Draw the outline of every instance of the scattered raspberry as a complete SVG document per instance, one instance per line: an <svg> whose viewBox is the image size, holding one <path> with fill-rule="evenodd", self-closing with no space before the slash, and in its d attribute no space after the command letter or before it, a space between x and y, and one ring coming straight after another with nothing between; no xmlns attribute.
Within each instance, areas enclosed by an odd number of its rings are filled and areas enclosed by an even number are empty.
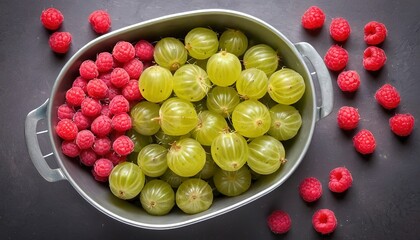
<svg viewBox="0 0 420 240"><path fill-rule="evenodd" d="M80 87L85 93L87 92L86 87L88 82L89 81L85 79L80 76L79 76L73 81L72 86L73 87Z"/></svg>
<svg viewBox="0 0 420 240"><path fill-rule="evenodd" d="M330 70L335 71L339 71L345 68L348 62L348 52L343 48L337 45L332 45L327 51L324 57L324 61L326 65Z"/></svg>
<svg viewBox="0 0 420 240"><path fill-rule="evenodd" d="M97 176L102 177L108 177L110 174L113 168L114 167L112 162L108 159L104 158L101 158L96 160L93 167L93 171L95 172Z"/></svg>
<svg viewBox="0 0 420 240"><path fill-rule="evenodd" d="M386 62L387 58L385 53L384 50L375 46L370 46L365 49L363 57L363 65L366 70L372 71L376 71L382 68Z"/></svg>
<svg viewBox="0 0 420 240"><path fill-rule="evenodd" d="M330 34L333 39L338 42L343 42L347 40L351 32L351 28L349 23L346 19L339 17L341 18L333 18L330 25Z"/></svg>
<svg viewBox="0 0 420 240"><path fill-rule="evenodd" d="M73 121L77 126L79 131L87 129L90 127L92 120L88 117L84 115L83 114L81 111L77 111L74 115L73 117Z"/></svg>
<svg viewBox="0 0 420 240"><path fill-rule="evenodd" d="M109 153L111 149L111 144L112 146L111 140L107 137L102 137L100 138L96 138L92 148L97 155L103 156Z"/></svg>
<svg viewBox="0 0 420 240"><path fill-rule="evenodd" d="M124 131L128 131L132 127L132 123L130 115L126 114L128 113L122 112L124 113L120 113L113 116L111 125L114 130L122 132Z"/></svg>
<svg viewBox="0 0 420 240"><path fill-rule="evenodd" d="M116 114L129 111L129 103L127 99L123 96L121 95L117 95L110 101L109 105L109 109L111 113L115 115Z"/></svg>
<svg viewBox="0 0 420 240"><path fill-rule="evenodd" d="M350 130L355 129L358 125L360 117L360 116L357 109L353 107L347 106L343 106L338 110L337 117L337 122L339 127L344 130Z"/></svg>
<svg viewBox="0 0 420 240"><path fill-rule="evenodd" d="M86 116L90 117L94 117L98 116L101 112L102 105L101 104L99 101L89 97L87 97L82 101L81 106L81 112Z"/></svg>
<svg viewBox="0 0 420 240"><path fill-rule="evenodd" d="M115 87L120 88L124 87L129 81L130 79L130 77L126 70L122 68L114 68L111 73L111 82Z"/></svg>
<svg viewBox="0 0 420 240"><path fill-rule="evenodd" d="M75 139L77 135L78 131L78 129L76 125L72 120L68 119L61 119L57 124L55 129L58 136L62 138L63 140L67 140L70 141Z"/></svg>
<svg viewBox="0 0 420 240"><path fill-rule="evenodd" d="M397 114L390 118L389 120L389 124L392 132L397 135L403 137L409 136L412 132L414 127L415 121L415 120L414 116L408 113L404 114Z"/></svg>
<svg viewBox="0 0 420 240"><path fill-rule="evenodd" d="M321 183L318 179L313 177L308 177L310 178L306 178L300 183L299 188L299 193L303 200L307 202L313 202L317 200L321 197L322 193L322 187Z"/></svg>
<svg viewBox="0 0 420 240"><path fill-rule="evenodd" d="M134 149L134 145L133 141L127 136L123 135L115 139L115 140L112 145L112 147L115 152L116 153L121 156L126 156L130 154Z"/></svg>
<svg viewBox="0 0 420 240"><path fill-rule="evenodd" d="M328 234L332 232L336 229L337 225L337 220L335 215L334 212L328 209L319 209L319 210L315 212L312 218L312 224L315 230L320 233L323 234Z"/></svg>
<svg viewBox="0 0 420 240"><path fill-rule="evenodd" d="M143 70L143 64L139 59L135 58L133 58L133 59L123 65L123 69L126 70L126 71L131 79L136 79L138 80Z"/></svg>
<svg viewBox="0 0 420 240"><path fill-rule="evenodd" d="M359 88L360 84L360 77L358 73L354 70L350 70L346 71L343 71L338 75L337 82L339 88L344 92L354 92Z"/></svg>
<svg viewBox="0 0 420 240"><path fill-rule="evenodd" d="M351 187L353 180L352 176L350 172L347 168L343 167L338 167L333 169L330 173L328 186L331 191L333 192L340 193L345 191L349 188Z"/></svg>
<svg viewBox="0 0 420 240"><path fill-rule="evenodd" d="M302 16L301 20L302 26L306 29L312 30L314 29L321 28L323 25L325 21L325 15L322 9L316 6L311 6L306 10Z"/></svg>
<svg viewBox="0 0 420 240"><path fill-rule="evenodd" d="M126 41L119 41L114 47L112 53L113 57L118 61L122 63L125 63L129 61L135 57L135 50L134 46L130 43Z"/></svg>
<svg viewBox="0 0 420 240"><path fill-rule="evenodd" d="M385 84L377 90L374 97L379 104L386 109L390 110L391 109L397 108L401 100L400 95L398 91L395 87L390 84Z"/></svg>
<svg viewBox="0 0 420 240"><path fill-rule="evenodd" d="M292 222L290 217L288 213L287 213L283 211L277 210L273 212L272 212L267 219L267 222L268 226L273 233L278 234L283 234L289 231L291 227Z"/></svg>
<svg viewBox="0 0 420 240"><path fill-rule="evenodd" d="M80 152L80 148L78 147L74 141L63 141L61 145L61 149L63 154L69 157L74 158L78 156L79 156Z"/></svg>
<svg viewBox="0 0 420 240"><path fill-rule="evenodd" d="M145 40L141 40L137 42L134 47L135 47L135 56L137 56L139 60L144 61L152 61L153 59L154 50L154 46L149 42Z"/></svg>
<svg viewBox="0 0 420 240"><path fill-rule="evenodd" d="M66 101L67 103L73 106L80 106L83 101L84 100L86 95L82 88L78 87L71 87L70 89L66 91L66 97L65 95Z"/></svg>
<svg viewBox="0 0 420 240"><path fill-rule="evenodd" d="M86 150L81 150L80 155L79 153L80 162L84 165L89 167L93 166L96 161L98 157L95 152L91 149L84 149Z"/></svg>
<svg viewBox="0 0 420 240"><path fill-rule="evenodd" d="M99 182L107 182L108 180L109 175L108 177L102 177L98 176L96 172L95 172L93 168L92 168L91 172L95 180Z"/></svg>
<svg viewBox="0 0 420 240"><path fill-rule="evenodd" d="M75 142L80 149L86 149L91 148L95 140L95 137L93 133L89 130L82 130L80 131L79 131L76 137Z"/></svg>
<svg viewBox="0 0 420 240"><path fill-rule="evenodd" d="M142 99L142 96L140 92L138 84L138 80L131 79L129 82L126 86L123 87L121 92L124 97L129 101L138 101Z"/></svg>
<svg viewBox="0 0 420 240"><path fill-rule="evenodd" d="M94 11L89 15L88 20L92 27L95 32L101 34L107 33L110 30L111 26L111 19L109 13L103 10L97 10L95 11Z"/></svg>
<svg viewBox="0 0 420 240"><path fill-rule="evenodd" d="M49 45L53 52L62 54L67 53L70 47L72 40L72 35L68 32L55 32L50 36L49 41Z"/></svg>
<svg viewBox="0 0 420 240"><path fill-rule="evenodd" d="M377 45L381 43L386 39L387 35L387 30L386 26L382 23L376 21L372 21L367 23L364 27L364 41L369 45Z"/></svg>
<svg viewBox="0 0 420 240"><path fill-rule="evenodd" d="M79 68L79 70L80 76L87 80L90 80L94 78L98 77L99 74L98 69L95 63L91 60L86 60L82 62Z"/></svg>
<svg viewBox="0 0 420 240"><path fill-rule="evenodd" d="M109 159L114 165L115 166L120 163L126 161L126 156L121 156L116 153L113 151L109 152L109 153L105 155L105 158Z"/></svg>
<svg viewBox="0 0 420 240"><path fill-rule="evenodd" d="M362 128L353 138L353 144L357 152L358 152L365 155L373 153L376 147L376 141L373 134L369 130L363 129Z"/></svg>
<svg viewBox="0 0 420 240"><path fill-rule="evenodd" d="M97 55L97 57L95 63L99 72L102 73L110 71L113 67L114 63L112 54L108 52L102 52Z"/></svg>
<svg viewBox="0 0 420 240"><path fill-rule="evenodd" d="M96 118L93 121L91 125L91 130L96 136L101 137L107 136L111 131L112 130L111 123L112 120L108 117L103 115L101 115Z"/></svg>
<svg viewBox="0 0 420 240"><path fill-rule="evenodd" d="M101 99L106 97L108 92L108 86L100 79L96 78L91 80L90 80L87 85L87 92L90 97L97 99Z"/></svg>
<svg viewBox="0 0 420 240"><path fill-rule="evenodd" d="M63 104L58 107L57 112L58 119L73 119L73 117L75 113L74 109L67 104Z"/></svg>
<svg viewBox="0 0 420 240"><path fill-rule="evenodd" d="M52 8L48 8L42 11L40 18L41 22L46 29L54 31L58 29L60 27L64 20L64 16L63 15L58 9L51 7Z"/></svg>

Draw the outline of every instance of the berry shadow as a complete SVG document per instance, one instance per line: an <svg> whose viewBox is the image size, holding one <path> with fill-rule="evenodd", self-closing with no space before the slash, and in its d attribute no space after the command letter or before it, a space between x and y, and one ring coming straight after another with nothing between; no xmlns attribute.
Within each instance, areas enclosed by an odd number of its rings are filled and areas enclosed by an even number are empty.
<svg viewBox="0 0 420 240"><path fill-rule="evenodd" d="M381 75L384 70L385 66L384 65L381 69L374 71L366 71L368 75L374 79L379 79Z"/></svg>
<svg viewBox="0 0 420 240"><path fill-rule="evenodd" d="M339 193L334 192L330 191L329 190L330 194L334 197L334 199L339 201L343 199L345 199L345 198L347 194L347 192L351 189L347 189L346 191Z"/></svg>
<svg viewBox="0 0 420 240"><path fill-rule="evenodd" d="M302 32L302 34L306 35L304 36L309 36L310 38L315 39L321 34L323 28L321 28L310 30L302 28L301 30Z"/></svg>
<svg viewBox="0 0 420 240"><path fill-rule="evenodd" d="M357 94L358 91L352 92L345 92L341 91L341 95L347 99L350 100L352 100L356 98Z"/></svg>
<svg viewBox="0 0 420 240"><path fill-rule="evenodd" d="M357 129L356 127L355 129L347 130L340 129L342 134L343 134L346 138L351 140L358 130Z"/></svg>

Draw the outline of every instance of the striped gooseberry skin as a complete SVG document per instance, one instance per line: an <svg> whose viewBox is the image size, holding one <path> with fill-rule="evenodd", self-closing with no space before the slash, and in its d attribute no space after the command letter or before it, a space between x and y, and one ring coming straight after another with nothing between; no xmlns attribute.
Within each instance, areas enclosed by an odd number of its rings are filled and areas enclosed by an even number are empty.
<svg viewBox="0 0 420 240"><path fill-rule="evenodd" d="M215 86L210 91L207 97L206 104L206 105L209 111L210 110L220 114L224 117L226 118L230 116L236 106L240 103L240 99L238 94L236 90L232 87L225 87Z"/></svg>
<svg viewBox="0 0 420 240"><path fill-rule="evenodd" d="M226 29L221 35L219 39L219 49L221 49L231 53L239 57L243 55L248 48L248 39L246 35L241 31L237 29Z"/></svg>
<svg viewBox="0 0 420 240"><path fill-rule="evenodd" d="M206 154L204 148L195 140L191 138L184 138L173 143L167 154L167 163L169 168L176 174L182 177L191 177L199 173L203 168L205 164L206 160Z"/></svg>
<svg viewBox="0 0 420 240"><path fill-rule="evenodd" d="M222 169L226 171L236 171L246 164L249 154L249 149L246 141L243 136L236 132L224 132L219 134L219 136L214 139L211 146L211 154L213 159L218 166Z"/></svg>
<svg viewBox="0 0 420 240"><path fill-rule="evenodd" d="M263 135L269 130L271 123L271 119L268 108L262 103L256 100L245 100L237 105L232 113L232 123L235 130L236 131L243 136L249 138L255 138Z"/></svg>
<svg viewBox="0 0 420 240"><path fill-rule="evenodd" d="M205 181L201 179L197 178L189 178L180 184L176 192L176 205L184 212L188 214L194 214L205 211L212 205L213 201L213 191L210 185Z"/></svg>
<svg viewBox="0 0 420 240"><path fill-rule="evenodd" d="M206 59L215 54L218 50L219 43L217 33L212 30L208 28L201 27L197 27L189 31L185 37L184 43L187 50L190 56L196 59L201 60Z"/></svg>
<svg viewBox="0 0 420 240"><path fill-rule="evenodd" d="M208 59L206 67L207 73L210 80L213 84L224 87L230 86L236 82L239 77L242 70L242 66L239 58L235 55L223 50L215 54L214 54Z"/></svg>
<svg viewBox="0 0 420 240"><path fill-rule="evenodd" d="M207 94L211 87L211 83L205 70L197 65L193 64L186 64L181 67L174 73L173 90L177 97L193 102L199 101L205 98Z"/></svg>
<svg viewBox="0 0 420 240"><path fill-rule="evenodd" d="M221 133L229 128L226 119L221 115L212 111L206 110L198 113L199 122L196 127L191 133L192 137L194 137L198 142L204 146L211 146L213 139L217 137Z"/></svg>
<svg viewBox="0 0 420 240"><path fill-rule="evenodd" d="M173 189L170 184L162 180L158 179L154 179L146 183L140 194L140 202L144 210L151 215L160 216L168 214L175 205L175 193Z"/></svg>
<svg viewBox="0 0 420 240"><path fill-rule="evenodd" d="M167 162L167 154L168 150L164 147L158 144L149 144L140 150L137 157L137 164L142 170L145 175L151 177L158 177L164 174L168 167Z"/></svg>
<svg viewBox="0 0 420 240"><path fill-rule="evenodd" d="M279 58L276 51L271 47L265 44L257 44L257 45L250 47L245 53L243 57L243 61L245 69L256 68L261 70L265 72L269 76L276 71L279 65Z"/></svg>
<svg viewBox="0 0 420 240"><path fill-rule="evenodd" d="M302 125L302 118L299 112L295 107L287 105L278 104L269 109L271 120L271 125L268 134L278 140L283 141L288 140L296 136L298 132Z"/></svg>
<svg viewBox="0 0 420 240"><path fill-rule="evenodd" d="M115 166L111 172L109 178L109 184L111 192L118 198L126 200L131 199L135 197L140 193L144 186L145 182L145 176L139 166L133 163L129 162L122 162Z"/></svg>
<svg viewBox="0 0 420 240"><path fill-rule="evenodd" d="M159 40L156 44L154 50L154 59L156 63L160 66L165 68L173 72L179 68L186 63L188 56L188 52L185 48L184 44L178 39L173 37L166 37Z"/></svg>
<svg viewBox="0 0 420 240"><path fill-rule="evenodd" d="M213 177L213 179L216 189L222 194L230 197L237 196L245 192L250 188L252 179L251 170L250 172L249 168L245 165L236 171L226 171L220 168L217 169Z"/></svg>
<svg viewBox="0 0 420 240"><path fill-rule="evenodd" d="M266 175L273 173L279 169L281 165L285 162L285 149L282 143L278 140L268 135L262 136L254 139L248 144L249 150L249 157L247 163L250 168L255 172L259 174Z"/></svg>
<svg viewBox="0 0 420 240"><path fill-rule="evenodd" d="M268 92L271 98L278 103L286 105L290 105L295 103L300 100L303 95L305 91L305 83L303 77L297 72L289 68L283 68L275 72L270 76L268 86Z"/></svg>
<svg viewBox="0 0 420 240"><path fill-rule="evenodd" d="M172 94L173 88L173 76L171 72L167 69L158 65L154 65L144 70L139 79L139 89L141 94L147 101L155 103L159 103L165 100Z"/></svg>
<svg viewBox="0 0 420 240"><path fill-rule="evenodd" d="M267 93L268 81L268 77L263 71L256 68L249 68L251 69L246 69L242 71L240 76L235 85L239 95L243 99L252 99L257 100L263 97Z"/></svg>
<svg viewBox="0 0 420 240"><path fill-rule="evenodd" d="M196 127L198 123L198 118L197 113L192 103L188 101L181 99L177 97L172 97L163 102L160 108L159 113L159 120L161 128L165 134L175 136L179 136L184 135L188 133Z"/></svg>

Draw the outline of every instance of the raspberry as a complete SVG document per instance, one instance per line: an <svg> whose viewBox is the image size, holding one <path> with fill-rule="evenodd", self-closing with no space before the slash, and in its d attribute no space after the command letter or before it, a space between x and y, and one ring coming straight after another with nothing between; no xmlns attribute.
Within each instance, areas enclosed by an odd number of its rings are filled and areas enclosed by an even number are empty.
<svg viewBox="0 0 420 240"><path fill-rule="evenodd" d="M143 64L139 59L135 58L131 60L123 65L123 69L126 70L126 71L131 79L139 79L140 76L143 70Z"/></svg>
<svg viewBox="0 0 420 240"><path fill-rule="evenodd" d="M102 108L101 104L99 101L89 97L87 97L82 101L81 106L81 112L86 116L90 117L94 117L98 116L101 112L101 108Z"/></svg>
<svg viewBox="0 0 420 240"><path fill-rule="evenodd" d="M328 234L332 232L336 229L337 225L337 220L335 215L334 212L328 209L318 209L314 214L312 218L312 224L315 230L320 233L323 234Z"/></svg>
<svg viewBox="0 0 420 240"><path fill-rule="evenodd" d="M120 89L115 87L116 86L112 86L108 88L107 97L107 98L110 102L115 96L120 95L121 95L121 91Z"/></svg>
<svg viewBox="0 0 420 240"><path fill-rule="evenodd" d="M93 169L97 176L102 177L108 177L110 174L113 168L113 164L109 159L103 158L101 158L96 160L93 166Z"/></svg>
<svg viewBox="0 0 420 240"><path fill-rule="evenodd" d="M346 71L343 71L338 75L337 82L339 88L344 92L354 92L359 88L360 84L360 77L358 73L354 70L350 70Z"/></svg>
<svg viewBox="0 0 420 240"><path fill-rule="evenodd" d="M115 140L112 145L112 147L115 152L116 153L121 156L126 156L133 152L134 148L134 144L133 141L127 136L123 135L115 139Z"/></svg>
<svg viewBox="0 0 420 240"><path fill-rule="evenodd" d="M80 76L87 80L90 80L94 78L98 77L99 74L98 69L95 63L91 60L86 60L82 62L79 68L79 70Z"/></svg>
<svg viewBox="0 0 420 240"><path fill-rule="evenodd" d="M105 155L105 158L109 159L114 165L115 166L120 163L126 161L126 156L121 156L116 153L113 151L109 152L109 153Z"/></svg>
<svg viewBox="0 0 420 240"><path fill-rule="evenodd" d="M73 87L80 87L85 93L87 92L86 87L88 82L89 81L85 79L80 76L79 76L73 81L72 86Z"/></svg>
<svg viewBox="0 0 420 240"><path fill-rule="evenodd" d="M92 27L95 32L101 34L108 32L111 26L111 19L109 13L103 10L95 10L89 15L88 20Z"/></svg>
<svg viewBox="0 0 420 240"><path fill-rule="evenodd" d="M323 25L325 21L325 15L322 9L317 6L311 6L306 10L302 16L301 20L302 26L306 29L312 30L314 29L321 28Z"/></svg>
<svg viewBox="0 0 420 240"><path fill-rule="evenodd" d="M84 149L86 150L81 150L80 155L79 153L80 162L84 165L89 167L93 166L96 161L98 157L95 152L91 149Z"/></svg>
<svg viewBox="0 0 420 240"><path fill-rule="evenodd" d="M363 66L366 70L371 71L376 71L382 68L386 62L387 58L385 53L384 50L375 46L369 46L364 50L363 59Z"/></svg>
<svg viewBox="0 0 420 240"><path fill-rule="evenodd" d="M66 97L65 95L66 101L67 103L73 106L80 106L83 101L84 100L86 95L82 88L78 87L71 87L70 89L66 91Z"/></svg>
<svg viewBox="0 0 420 240"><path fill-rule="evenodd" d="M110 71L113 67L114 63L112 54L108 52L102 52L97 55L97 57L95 63L99 72L102 73Z"/></svg>
<svg viewBox="0 0 420 240"><path fill-rule="evenodd" d="M109 87L113 86L111 82L111 72L109 72L101 74L97 77L100 79L105 82L108 87Z"/></svg>
<svg viewBox="0 0 420 240"><path fill-rule="evenodd" d="M86 149L91 148L95 140L95 137L93 133L89 130L83 130L79 131L75 140L75 142L79 148L83 150Z"/></svg>
<svg viewBox="0 0 420 240"><path fill-rule="evenodd" d="M121 92L124 97L129 101L138 101L142 99L142 96L140 92L138 84L138 80L131 79L129 82L126 86L123 87Z"/></svg>
<svg viewBox="0 0 420 240"><path fill-rule="evenodd" d="M96 138L92 148L97 155L103 156L109 153L111 149L111 140L107 137L102 137L100 138Z"/></svg>
<svg viewBox="0 0 420 240"><path fill-rule="evenodd" d="M88 129L90 127L92 120L88 117L84 115L83 114L81 111L77 111L74 115L73 117L73 121L77 126L79 131L82 130Z"/></svg>
<svg viewBox="0 0 420 240"><path fill-rule="evenodd" d="M122 63L125 63L129 61L135 57L135 50L134 46L130 43L125 41L119 41L114 47L112 53L113 57L118 61Z"/></svg>
<svg viewBox="0 0 420 240"><path fill-rule="evenodd" d="M342 106L338 111L337 116L337 122L339 127L344 130L350 130L355 129L358 125L360 117L360 116L357 109L353 107L346 106Z"/></svg>
<svg viewBox="0 0 420 240"><path fill-rule="evenodd" d="M399 104L401 100L400 94L396 88L390 84L385 84L377 90L374 97L379 104L386 109L390 110L398 107Z"/></svg>
<svg viewBox="0 0 420 240"><path fill-rule="evenodd" d="M58 9L51 7L52 8L48 8L42 11L40 18L42 24L46 29L54 31L58 29L60 27L64 20L64 16L63 15Z"/></svg>
<svg viewBox="0 0 420 240"><path fill-rule="evenodd" d="M367 23L364 27L364 41L369 45L377 45L381 43L386 39L387 34L387 30L386 26L383 23L375 21L372 21Z"/></svg>
<svg viewBox="0 0 420 240"><path fill-rule="evenodd" d="M139 60L144 61L153 61L154 47L152 44L145 40L141 40L137 42L134 47L135 47L135 56L137 56Z"/></svg>
<svg viewBox="0 0 420 240"><path fill-rule="evenodd" d="M63 141L61 145L61 149L63 154L69 157L74 158L78 156L79 156L80 152L80 148L78 147L74 141Z"/></svg>
<svg viewBox="0 0 420 240"><path fill-rule="evenodd" d="M108 177L101 177L97 175L93 168L92 169L91 171L93 176L96 181L101 182L106 182L108 181Z"/></svg>
<svg viewBox="0 0 420 240"><path fill-rule="evenodd" d="M72 35L68 32L55 32L50 36L49 41L49 45L53 52L62 54L67 53L70 47L72 40Z"/></svg>
<svg viewBox="0 0 420 240"><path fill-rule="evenodd" d="M278 234L283 234L289 231L291 227L292 222L290 217L288 213L285 212L280 210L276 210L271 213L267 219L267 222L268 226L273 233Z"/></svg>
<svg viewBox="0 0 420 240"><path fill-rule="evenodd" d="M299 193L303 200L307 202L313 202L317 200L321 197L322 193L322 187L321 183L318 179L313 177L308 177L310 178L306 178L300 183L299 188Z"/></svg>
<svg viewBox="0 0 420 240"><path fill-rule="evenodd" d="M90 97L98 99L101 99L106 97L108 92L108 86L100 79L96 78L91 80L90 80L87 85L87 92Z"/></svg>
<svg viewBox="0 0 420 240"><path fill-rule="evenodd" d="M112 120L111 125L114 130L122 132L122 131L126 131L130 129L131 129L132 125L131 116L124 112L122 113L120 113L113 116Z"/></svg>
<svg viewBox="0 0 420 240"><path fill-rule="evenodd" d="M347 168L343 167L337 167L330 171L328 187L332 192L341 193L345 191L350 187L351 187L353 180L352 176L350 172Z"/></svg>
<svg viewBox="0 0 420 240"><path fill-rule="evenodd" d="M364 155L373 153L376 147L376 141L373 134L369 130L363 129L362 128L353 138L353 144L357 152L358 152Z"/></svg>
<svg viewBox="0 0 420 240"><path fill-rule="evenodd" d="M330 25L330 34L333 39L338 42L343 42L347 40L351 32L351 28L349 23L346 19L342 18L333 18Z"/></svg>
<svg viewBox="0 0 420 240"><path fill-rule="evenodd" d="M57 112L58 119L73 119L73 117L75 113L74 109L67 104L63 104L58 107Z"/></svg>
<svg viewBox="0 0 420 240"><path fill-rule="evenodd" d="M348 52L343 48L337 45L332 45L327 51L324 57L324 61L326 65L330 70L335 71L339 71L345 68L348 62Z"/></svg>
<svg viewBox="0 0 420 240"><path fill-rule="evenodd" d="M389 120L389 124L392 132L397 135L403 137L409 136L412 132L414 127L415 121L415 120L414 116L408 113L404 114L397 114L390 118Z"/></svg>
<svg viewBox="0 0 420 240"><path fill-rule="evenodd" d="M123 96L121 95L117 95L110 101L109 105L109 109L112 114L116 115L116 114L129 111L129 103L127 99Z"/></svg>
<svg viewBox="0 0 420 240"><path fill-rule="evenodd" d="M64 140L66 140L70 141L75 139L77 135L78 131L78 129L76 125L72 120L68 119L61 119L57 124L55 129L58 136Z"/></svg>
<svg viewBox="0 0 420 240"><path fill-rule="evenodd" d="M101 115L96 118L93 121L91 125L91 130L95 135L99 137L103 137L107 135L111 132L112 129L111 124L111 120L109 117L102 115Z"/></svg>
<svg viewBox="0 0 420 240"><path fill-rule="evenodd" d="M109 109L109 105L103 105L101 112L101 116L102 115L106 116L110 118L112 117L112 114Z"/></svg>
<svg viewBox="0 0 420 240"><path fill-rule="evenodd" d="M130 77L126 70L122 68L114 68L111 73L111 82L115 87L120 88L124 87L129 81L130 79Z"/></svg>

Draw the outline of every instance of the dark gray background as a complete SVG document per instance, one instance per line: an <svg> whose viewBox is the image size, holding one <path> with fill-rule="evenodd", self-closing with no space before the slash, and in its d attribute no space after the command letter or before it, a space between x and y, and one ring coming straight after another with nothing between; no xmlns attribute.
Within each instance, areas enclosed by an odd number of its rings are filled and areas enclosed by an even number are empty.
<svg viewBox="0 0 420 240"><path fill-rule="evenodd" d="M419 239L420 230L417 226L420 221L420 187L419 130L417 126L410 138L402 139L391 134L387 120L395 113L410 112L419 120L420 83L419 53L420 5L419 0L387 1L376 0L334 1L255 1L246 0L224 1L215 0L183 1L131 1L127 0L103 1L12 1L0 0L0 7L0 98L1 121L0 172L0 239L229 239ZM40 105L48 98L57 75L68 59L85 44L96 37L87 21L87 16L95 9L107 9L111 15L113 30L142 21L177 12L205 8L223 8L241 11L256 16L272 25L294 42L306 41L313 45L322 56L333 43L327 31L331 18L341 16L349 20L352 28L352 34L344 46L350 53L350 59L347 69L357 70L361 76L362 85L355 95L344 95L335 84L336 74L332 73L335 103L332 114L318 122L312 142L304 160L295 173L280 187L266 196L244 207L219 217L181 229L161 231L139 229L118 222L101 213L84 200L66 181L55 183L46 182L37 172L28 155L25 144L23 127L27 113ZM366 46L363 40L363 25L372 20L377 20L385 23L389 31L388 39L380 46L388 53L387 65L378 73L367 73L362 66L362 54ZM377 150L369 157L363 157L354 151L351 140L355 132L343 132L336 126L336 112L343 105L358 107L361 117L359 129L367 128L375 134L377 141ZM60 30L73 33L73 42L70 52L62 57L53 54L48 47L49 32L44 29L39 21L40 14L43 9L51 6L59 8L65 16L64 24ZM339 166L347 166L354 176L354 186L345 195L334 195L327 188L329 170ZM311 216L317 208L329 208L335 212L339 222L336 230L332 235L323 237L315 232L311 225ZM394 111L384 111L373 99L374 92L385 83L393 83L402 95L401 105ZM305 204L298 195L298 184L304 178L310 176L318 177L324 186L324 194L319 201L311 205ZM326 23L319 33L311 34L301 28L300 21L301 14L311 5L319 5L327 15ZM268 230L265 219L274 209L282 209L290 213L293 223L291 231L283 236L276 236ZM48 145L47 139L43 145Z"/></svg>

